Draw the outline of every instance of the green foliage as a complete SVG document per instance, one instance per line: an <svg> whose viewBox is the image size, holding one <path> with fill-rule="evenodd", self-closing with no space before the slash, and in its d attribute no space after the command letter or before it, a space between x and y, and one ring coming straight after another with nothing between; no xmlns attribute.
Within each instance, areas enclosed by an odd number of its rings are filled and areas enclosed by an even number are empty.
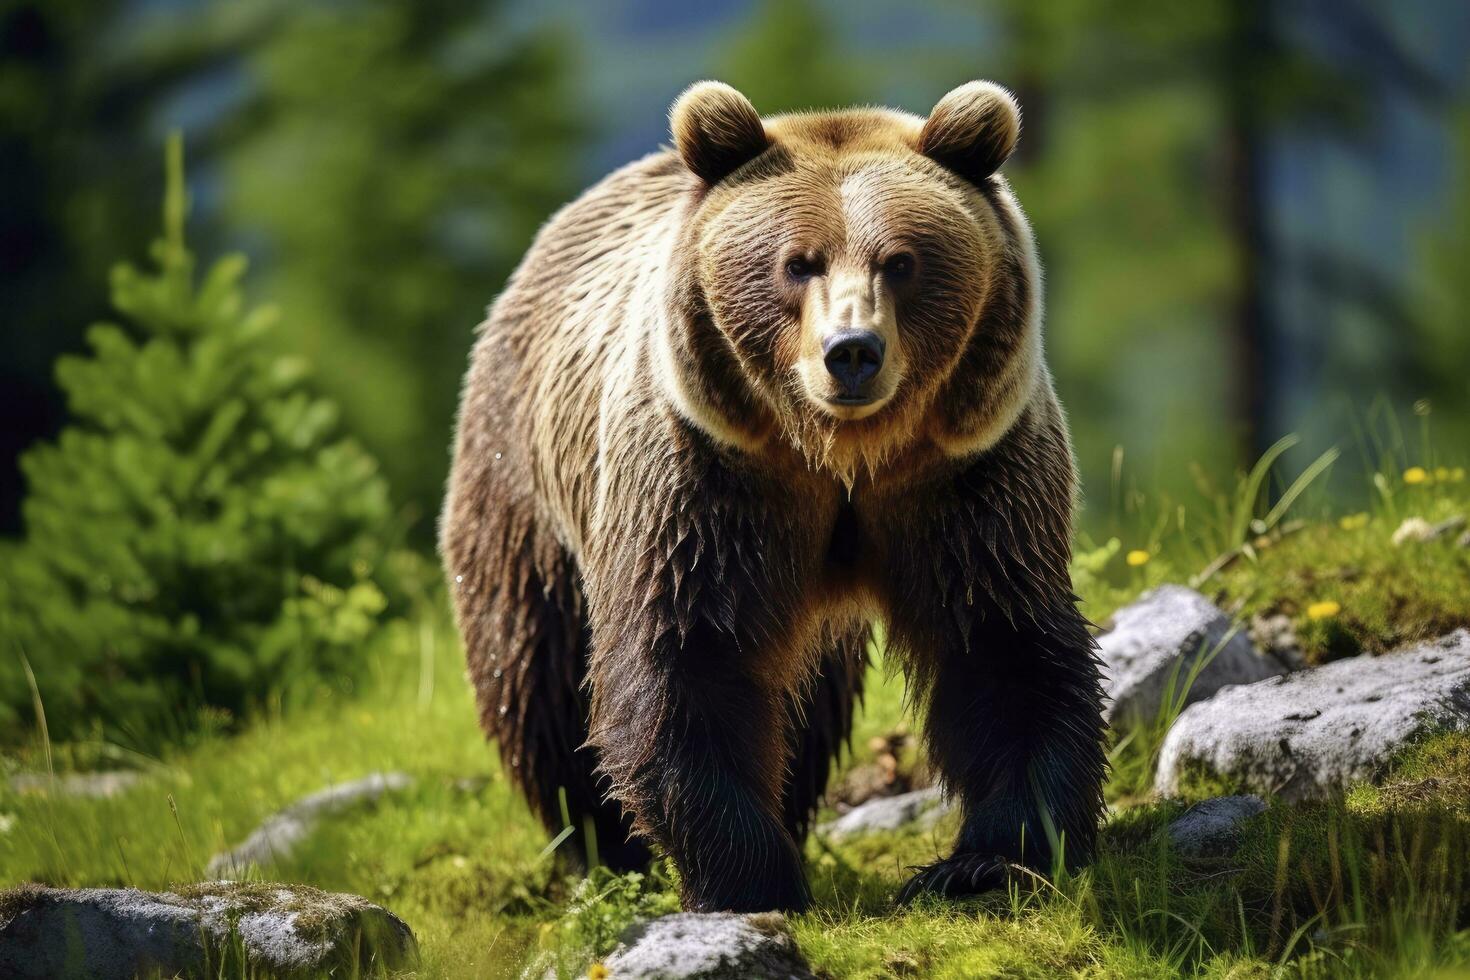
<svg viewBox="0 0 1470 980"><path fill-rule="evenodd" d="M414 509L416 537L429 541L447 467L454 409L473 329L543 220L576 192L573 150L585 127L567 84L573 62L568 40L549 29L512 33L500 3L463 4L438 0L353 0L332 4L277 4L277 18L239 56L252 90L222 144L226 215L232 226L262 240L268 251L259 287L293 317L294 330L275 339L280 349L310 359L324 393L341 405L344 423L382 462L396 493Z"/></svg>
<svg viewBox="0 0 1470 980"><path fill-rule="evenodd" d="M1228 122L1201 51L1219 46L1226 29L1225 5L1217 0L1185 7L1153 1L1121 18L1110 3L1081 0L1050 4L1003 0L993 6L1007 32L992 66L978 73L1017 87L1024 121L1017 157L1004 168L1033 224L1047 280L1046 307L1047 354L1069 415L1085 487L1105 487L1109 451L1125 444L1150 475L1150 485L1187 486L1187 473L1164 462L1189 458L1215 473L1227 469L1236 449L1221 437L1221 420L1231 415L1232 377L1218 367L1232 355L1229 304L1236 284L1231 231L1220 200L1199 191L1218 177L1224 164L1215 153Z"/></svg>
<svg viewBox="0 0 1470 980"><path fill-rule="evenodd" d="M1259 616L1288 616L1304 659L1313 664L1361 653L1380 653L1470 626L1470 549L1458 545L1459 528L1435 540L1394 542L1394 534L1407 518L1434 524L1470 515L1470 483L1462 457L1445 455L1424 432L1421 447L1410 451L1398 422L1370 425L1361 435L1369 475L1358 484L1357 497L1366 508L1332 515L1323 498L1323 474L1338 457L1334 450L1321 454L1295 474L1281 472L1280 452L1291 440L1283 439L1227 493L1200 476L1198 500L1191 506L1165 494L1148 495L1125 482L1120 453L1116 454L1111 527L1117 535L1099 546L1084 534L1073 562L1073 580L1087 616L1099 623L1141 591L1167 581L1189 583L1204 591L1248 626ZM1143 559L1136 566L1127 559L1134 553Z"/></svg>
<svg viewBox="0 0 1470 980"><path fill-rule="evenodd" d="M31 450L22 461L30 492L24 506L27 538L6 548L0 570L0 728L13 736L33 707L25 672L28 663L53 736L76 737L95 719L146 745L204 704L234 712L309 675L350 677L359 670L356 648L375 629L387 603L382 586L391 516L387 486L371 456L335 433L337 410L305 387L302 363L269 353L274 311L245 305L241 293L244 259L225 257L195 282L194 259L185 246L182 150L177 137L170 145L164 237L153 246L154 271L119 265L112 276L112 300L123 321L96 325L89 333L91 356L62 358L56 370L76 421L56 443Z"/></svg>
<svg viewBox="0 0 1470 980"><path fill-rule="evenodd" d="M81 348L85 326L106 312L106 273L119 255L132 254L154 233L155 207L150 197L136 192L151 181L157 165L155 137L147 136L147 152L128 152L142 144L157 104L180 74L220 54L215 39L196 34L167 54L147 59L119 57L120 31L106 29L126 7L126 0L9 0L0 6L0 160L4 161L0 193L5 258L0 270L0 389L5 392L6 424L0 431L0 526L9 532L21 494L14 455L62 416L62 398L52 382L52 366L58 354Z"/></svg>
<svg viewBox="0 0 1470 980"><path fill-rule="evenodd" d="M1356 224L1382 200L1405 204L1390 238L1425 238L1423 253L1395 270L1313 248L1269 258L1255 271L1233 207L1242 139L1334 141L1385 135L1370 111L1394 64L1412 65L1429 52L1381 10L1354 20L1352 51L1321 51L1260 3L1095 0L936 2L898 11L879 4L762 1L731 10L695 9L675 19L599 10L586 16L503 0L340 0L331 4L206 2L157 8L109 0L15 0L0 17L0 155L9 167L0 194L13 261L0 271L0 382L18 405L0 439L0 526L8 532L17 485L8 459L58 422L62 409L47 369L58 353L81 347L80 327L99 314L101 271L148 235L146 177L159 120L186 125L212 191L195 240L248 244L258 287L288 310L295 329L276 338L280 349L312 359L321 386L415 512L417 542L428 544L470 330L543 219L618 156L654 147L665 96L694 77L725 77L768 112L871 101L924 112L947 87L979 74L1015 87L1026 115L1020 150L1006 168L1031 216L1047 270L1048 354L1071 417L1084 481L1096 499L1113 445L1125 444L1156 484L1188 487L1187 460L1219 474L1236 463L1240 390L1254 379L1239 355L1251 344L1236 321L1242 293L1258 282L1272 298L1263 382L1282 413L1265 424L1302 430L1314 453L1334 434L1333 394L1385 391L1400 404L1421 396L1454 413L1444 428L1465 441L1466 193L1435 196L1440 181L1388 187L1332 152L1312 167L1318 192L1298 202L1274 169L1253 207L1279 235L1328 204L1344 215L1327 240L1361 242ZM1427 124L1466 133L1462 92L1445 92L1422 109ZM592 104L630 132L617 142L592 138ZM1251 44L1250 19L1271 28L1268 44ZM1418 228L1424 198L1443 220ZM1393 84L1392 106L1414 101ZM1446 189L1470 187L1446 172Z"/></svg>
<svg viewBox="0 0 1470 980"><path fill-rule="evenodd" d="M1186 857L1172 848L1166 828L1185 808L1178 800L1136 804L1111 817L1102 830L1098 860L1081 874L1051 883L1019 881L1010 892L958 903L924 899L908 910L894 910L887 901L909 864L931 860L947 846L953 823L932 833L901 831L843 843L821 853L809 847L818 908L795 921L799 941L816 968L841 977L928 976L1382 976L1470 964L1463 923L1470 910L1470 831L1454 799L1421 793L1413 803L1367 813L1357 804L1372 788L1355 789L1348 803L1275 804L1245 827L1237 853L1221 857ZM1439 781L1466 776L1463 735L1426 745L1389 774L1385 788L1403 785L1406 772L1431 769Z"/></svg>
<svg viewBox="0 0 1470 980"><path fill-rule="evenodd" d="M1164 741L1172 725L1188 702L1188 694L1199 676L1235 633L1228 634L1213 648L1205 644L1187 664L1182 660L1176 663L1165 683L1157 710L1152 717L1130 719L1131 724L1125 734L1114 729L1108 755L1109 775L1105 796L1111 802L1125 802L1150 795Z"/></svg>
<svg viewBox="0 0 1470 980"><path fill-rule="evenodd" d="M525 973L531 975L573 978L582 976L588 962L598 960L614 951L623 932L635 922L680 911L677 891L659 865L649 874L636 873L615 874L604 867L596 868L576 885L560 918L543 931L540 938L541 950Z"/></svg>
<svg viewBox="0 0 1470 980"><path fill-rule="evenodd" d="M1438 226L1426 235L1421 261L1415 263L1417 315L1409 321L1415 336L1403 347L1422 392L1430 394L1440 419L1440 434L1446 445L1464 445L1470 441L1470 385L1466 365L1470 365L1470 278L1463 273L1470 264L1470 109L1462 105L1457 113L1453 134L1457 148L1450 194Z"/></svg>
<svg viewBox="0 0 1470 980"><path fill-rule="evenodd" d="M1254 931L1253 941L1280 954L1303 953L1315 947L1339 955L1359 973L1380 974L1384 963L1429 954L1467 920L1470 910L1470 828L1453 801L1427 797L1414 806L1384 805L1372 811L1336 802L1312 802L1293 807L1275 804L1248 830L1240 851L1227 866L1239 870L1231 885L1250 914L1225 928L1226 908L1218 923L1220 942L1239 942L1243 930ZM1390 773L1388 787L1404 782L1398 775Z"/></svg>
<svg viewBox="0 0 1470 980"><path fill-rule="evenodd" d="M718 60L715 76L741 90L762 115L805 110L846 107L876 97L872 76L865 76L853 58L844 55L835 41L833 29L817 3L812 0L765 0L755 6L748 24Z"/></svg>
<svg viewBox="0 0 1470 980"><path fill-rule="evenodd" d="M82 327L108 310L101 277L119 255L133 255L153 233L150 184L160 120L184 127L209 192L191 236L207 245L244 243L255 262L250 291L278 302L293 326L269 340L277 351L308 359L320 390L340 407L343 423L381 463L398 499L411 509L414 540L429 545L446 471L454 407L474 328L541 222L591 175L575 171L587 133L570 81L577 61L568 31L518 22L502 0L343 0L329 4L201 2L154 9L116 0L17 0L0 8L0 195L8 257L0 267L0 386L16 404L0 439L0 529L7 531L18 496L10 462L24 446L59 429L65 414L49 373L57 355L82 349Z"/></svg>
<svg viewBox="0 0 1470 980"><path fill-rule="evenodd" d="M267 715L234 738L210 736L147 765L143 782L107 800L21 791L0 780L0 887L32 879L56 885L130 885L154 889L199 880L204 857L239 842L260 820L305 793L376 770L406 771L417 779L412 789L326 821L306 846L262 876L367 896L403 916L420 939L425 976L520 976L528 962L572 976L606 952L624 923L674 908L675 886L664 873L571 880L543 855L546 835L517 796L478 733L451 625L443 614L376 632L365 654L383 667L374 683L357 692L334 692L290 716ZM953 813L929 830L912 829L833 843L812 839L806 851L816 907L791 921L799 944L816 969L832 976L1201 977L1255 978L1419 975L1470 966L1470 933L1464 932L1467 826L1457 797L1426 798L1425 781L1466 779L1467 738L1461 734L1434 738L1405 754L1377 787L1359 787L1341 802L1274 807L1249 826L1235 858L1185 859L1170 847L1165 827L1184 810L1178 801L1135 803L1106 820L1098 862L1079 876L964 902L924 901L901 911L890 902L909 865L935 859L957 830ZM902 698L902 683L873 670L867 709L889 717Z"/></svg>
<svg viewBox="0 0 1470 980"><path fill-rule="evenodd" d="M1455 533L1435 541L1392 543L1399 522L1382 513L1360 512L1329 522L1311 524L1227 568L1212 586L1245 617L1280 613L1291 617L1306 660L1315 663L1364 652L1379 653L1436 637L1470 624L1470 549L1456 546ZM1396 501L1406 514L1433 522L1470 512L1470 484L1462 480L1433 486L1401 486Z"/></svg>

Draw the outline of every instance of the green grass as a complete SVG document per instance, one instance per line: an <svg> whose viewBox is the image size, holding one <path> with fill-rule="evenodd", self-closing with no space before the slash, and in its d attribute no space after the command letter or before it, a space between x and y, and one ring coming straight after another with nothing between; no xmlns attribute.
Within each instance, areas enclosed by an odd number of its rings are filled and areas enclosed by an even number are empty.
<svg viewBox="0 0 1470 980"><path fill-rule="evenodd" d="M547 838L509 786L478 729L457 643L444 615L385 631L369 650L375 682L355 698L327 689L309 706L265 712L231 736L207 722L191 742L153 759L104 742L51 746L40 739L3 757L10 770L139 767L148 777L118 797L94 800L21 793L0 783L0 886L35 881L58 885L131 885L155 890L198 882L209 855L237 843L266 816L311 791L374 771L402 770L416 777L415 788L327 821L293 858L261 872L264 877L360 894L401 914L417 933L427 976L515 976L529 964L571 977L608 952L627 922L676 908L674 872L662 863L644 876L571 878L546 853ZM1185 861L1168 846L1164 828L1185 802L1156 800L1148 793L1153 761L1181 700L1177 696L1153 719L1116 741L1100 857L1080 875L967 902L893 907L890 899L913 865L942 856L955 829L952 815L930 830L877 835L837 845L814 837L806 846L816 908L792 921L797 940L815 967L834 977L1171 977L1470 976L1470 735L1440 737L1407 751L1380 785L1356 787L1343 801L1291 807L1273 803L1231 860ZM1077 578L1088 616L1100 621L1145 587L1189 579L1222 553L1239 553L1202 587L1242 616L1278 611L1291 617L1309 657L1319 660L1435 635L1470 618L1470 552L1445 541L1394 548L1388 540L1402 518L1470 512L1470 482L1451 478L1406 484L1398 470L1374 489L1376 502L1346 528L1321 509L1298 529L1284 512L1257 534L1249 522L1270 516L1261 488L1267 477L1245 474L1234 502L1222 501L1206 531L1184 510L1135 500L1133 530L1081 550ZM906 725L902 683L876 665L846 766L871 761L869 741ZM1341 611L1313 619L1306 609L1330 598ZM1310 482L1303 487L1297 509L1311 513ZM1232 541L1243 512L1248 540ZM1124 560L1133 549L1148 554L1141 564Z"/></svg>
<svg viewBox="0 0 1470 980"><path fill-rule="evenodd" d="M1470 933L1463 932L1470 909L1470 824L1464 819L1464 797L1416 794L1412 803L1376 803L1407 779L1442 783L1470 778L1470 735L1437 738L1404 756L1382 790L1363 788L1347 805L1322 803L1293 807L1275 804L1250 829L1232 859L1183 859L1168 845L1165 828L1185 807L1184 801L1149 802L1113 814L1103 828L1098 860L1080 876L963 904L931 902L897 914L887 902L906 864L934 859L955 827L875 836L828 852L816 845L808 848L819 910L795 920L796 936L813 963L836 976L1177 976L1306 976L1463 975L1470 967Z"/></svg>
<svg viewBox="0 0 1470 980"><path fill-rule="evenodd" d="M1367 488L1362 507L1334 514L1304 486L1297 492L1298 512L1267 507L1261 478L1245 473L1230 494L1203 487L1214 502L1195 509L1175 501L1150 499L1136 490L1124 492L1111 526L1114 535L1101 544L1084 537L1073 576L1086 614L1099 623L1144 589L1168 582L1192 583L1247 626L1255 617L1281 614L1290 619L1306 661L1313 664L1362 653L1379 653L1470 626L1470 548L1458 544L1459 530L1435 541L1391 544L1394 533L1406 518L1420 518L1432 524L1448 518L1470 516L1470 480L1463 466L1415 467L1399 462L1363 481ZM1295 480L1280 480L1284 492L1324 473L1310 464ZM1136 566L1125 561L1131 551L1146 558ZM1239 514L1258 514L1242 523Z"/></svg>
<svg viewBox="0 0 1470 980"><path fill-rule="evenodd" d="M1463 786L1470 778L1470 736L1435 740L1405 756L1382 787L1359 789L1344 804L1273 808L1233 862L1183 862L1166 845L1162 830L1183 803L1140 801L1108 819L1097 864L1078 877L964 903L929 902L895 911L890 898L912 865L940 856L955 828L952 815L930 830L877 835L836 846L814 837L806 849L817 908L792 922L798 941L815 966L837 977L950 976L1232 977L1426 975L1430 969L1470 967L1470 937L1458 932L1470 912L1461 872L1470 865L1470 828L1463 795L1427 793L1424 786ZM326 703L285 718L263 718L235 738L214 737L154 763L147 781L110 800L52 798L0 790L0 881L163 888L200 880L207 855L239 841L264 816L321 785L378 770L401 769L417 777L417 786L368 808L330 819L295 858L267 870L268 878L363 894L405 917L420 939L426 976L512 976L531 960L571 977L611 949L620 930L635 917L676 908L672 874L661 865L648 876L570 879L543 854L546 837L511 791L479 734L447 626L440 623L432 693L420 698L416 651L398 650L404 684L353 702ZM875 668L860 731L880 731L901 717L901 684Z"/></svg>
<svg viewBox="0 0 1470 980"><path fill-rule="evenodd" d="M546 843L542 831L509 788L481 734L450 629L441 621L431 635L432 684L421 680L418 630L383 637L384 678L378 693L354 701L326 702L284 717L262 717L236 737L206 736L197 746L148 762L149 778L121 795L103 800L16 794L7 784L0 791L0 883L35 881L61 886L134 886L151 890L201 880L208 856L240 841L265 817L309 792L376 771L400 770L416 776L416 788L329 824L291 861L270 870L270 878L359 893L402 914L416 930L430 972L463 975L494 973L494 966L518 960L534 937L535 923L556 898L551 862L537 858ZM44 766L44 748L38 745L10 763ZM488 782L469 792L456 781L477 778ZM96 747L84 747L79 756L96 755Z"/></svg>
<svg viewBox="0 0 1470 980"><path fill-rule="evenodd" d="M1361 653L1380 653L1404 645L1437 637L1470 623L1470 548L1459 547L1453 535L1444 540L1392 546L1391 538L1398 525L1384 514L1362 512L1360 528L1349 514L1346 528L1337 523L1312 525L1222 572L1216 588L1227 601L1238 603L1243 617L1281 613L1293 618L1307 661L1315 663ZM1411 489L1406 502L1416 515L1432 522L1470 511L1470 484L1462 483ZM1339 613L1314 620L1308 613L1313 604L1330 602L1341 608Z"/></svg>

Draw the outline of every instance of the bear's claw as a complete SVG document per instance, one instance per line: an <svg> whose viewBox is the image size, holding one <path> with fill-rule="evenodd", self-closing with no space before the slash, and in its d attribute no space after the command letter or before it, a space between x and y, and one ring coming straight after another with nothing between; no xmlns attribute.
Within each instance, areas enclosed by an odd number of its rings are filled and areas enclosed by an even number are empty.
<svg viewBox="0 0 1470 980"><path fill-rule="evenodd" d="M962 853L928 866L914 866L915 873L898 893L896 901L900 905L907 904L922 894L927 893L948 897L975 895L1005 887L1009 879L1010 865L1003 857L971 853Z"/></svg>

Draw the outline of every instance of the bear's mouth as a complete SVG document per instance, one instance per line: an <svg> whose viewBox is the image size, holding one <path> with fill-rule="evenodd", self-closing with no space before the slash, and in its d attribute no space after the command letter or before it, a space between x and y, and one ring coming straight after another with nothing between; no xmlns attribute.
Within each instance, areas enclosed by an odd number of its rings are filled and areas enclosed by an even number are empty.
<svg viewBox="0 0 1470 980"><path fill-rule="evenodd" d="M815 401L826 414L838 423L854 423L868 418L883 410L890 400L889 393L863 393L848 395L829 394Z"/></svg>
<svg viewBox="0 0 1470 980"><path fill-rule="evenodd" d="M813 359L803 359L796 367L798 386L793 394L810 409L814 409L839 423L857 422L882 411L893 400L902 378L897 371L886 372L881 376L864 380L864 384L852 386L835 384L825 366Z"/></svg>

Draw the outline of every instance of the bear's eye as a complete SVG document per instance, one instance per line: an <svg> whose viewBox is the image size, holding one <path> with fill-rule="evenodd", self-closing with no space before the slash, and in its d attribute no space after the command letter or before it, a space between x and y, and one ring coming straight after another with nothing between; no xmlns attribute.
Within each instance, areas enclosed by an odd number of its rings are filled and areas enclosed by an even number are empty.
<svg viewBox="0 0 1470 980"><path fill-rule="evenodd" d="M804 256L794 256L786 261L784 268L787 276L794 281L803 282L821 273L822 269L820 259L811 258Z"/></svg>
<svg viewBox="0 0 1470 980"><path fill-rule="evenodd" d="M883 265L883 274L891 280L898 281L909 278L913 274L915 267L914 257L908 253L898 253L887 259Z"/></svg>

